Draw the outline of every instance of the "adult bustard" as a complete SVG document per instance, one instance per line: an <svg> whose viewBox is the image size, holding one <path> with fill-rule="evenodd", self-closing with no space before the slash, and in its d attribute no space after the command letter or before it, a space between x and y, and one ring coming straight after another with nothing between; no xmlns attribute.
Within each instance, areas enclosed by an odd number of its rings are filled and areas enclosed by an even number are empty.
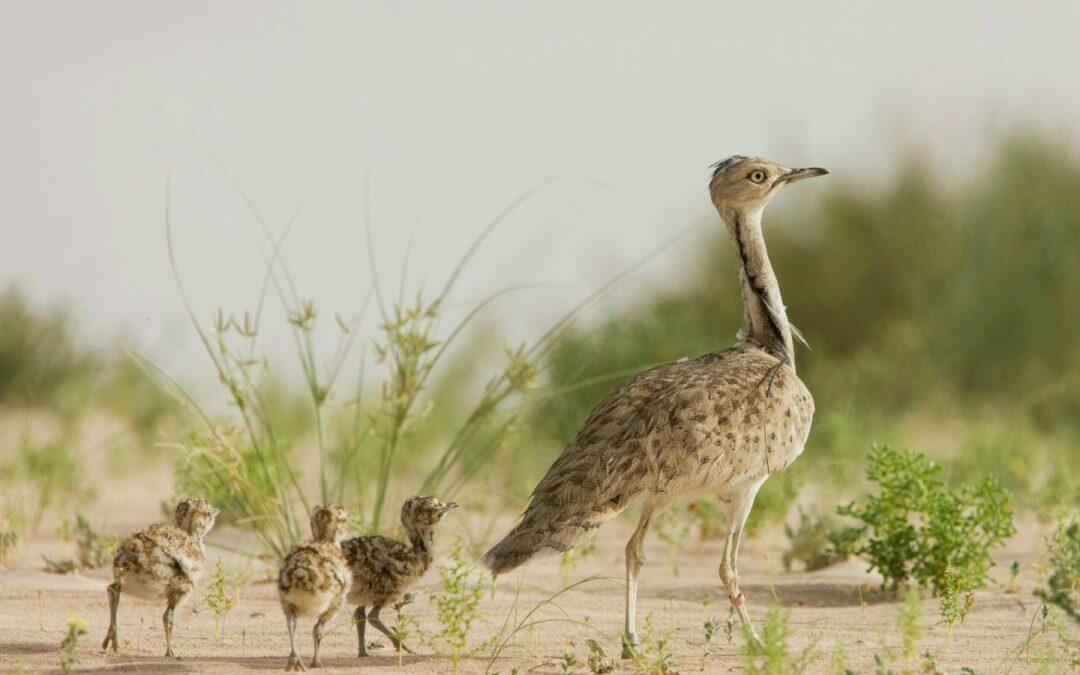
<svg viewBox="0 0 1080 675"><path fill-rule="evenodd" d="M719 575L751 638L757 640L739 583L737 559L743 526L759 489L769 475L788 466L802 451L814 412L813 398L796 375L792 335L799 336L788 320L761 232L761 212L778 191L796 181L829 173L823 169L791 169L762 158L737 155L716 163L708 191L739 252L746 327L733 348L661 366L634 376L599 403L576 436L537 485L520 523L484 555L484 564L498 575L531 559L565 552L621 511L634 504L642 503L641 520L626 546L626 617L623 657L638 643L635 622L638 574L642 565L642 542L653 518L681 494L714 493L727 505L728 528Z"/></svg>

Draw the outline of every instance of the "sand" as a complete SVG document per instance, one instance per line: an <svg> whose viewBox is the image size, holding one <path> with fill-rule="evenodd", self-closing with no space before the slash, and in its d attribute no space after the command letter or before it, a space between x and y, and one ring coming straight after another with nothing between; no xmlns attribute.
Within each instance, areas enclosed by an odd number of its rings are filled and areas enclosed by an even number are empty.
<svg viewBox="0 0 1080 675"><path fill-rule="evenodd" d="M122 600L120 616L121 653L105 654L99 648L107 626L106 570L63 576L42 572L39 554L61 552L67 546L51 537L32 538L0 578L0 670L48 670L58 668L67 615L74 612L89 621L89 633L79 648L79 669L120 671L231 672L283 669L288 648L284 624L268 565L247 563L256 580L242 589L240 599L227 618L222 637L214 638L214 616L202 602L201 592L179 610L174 645L180 659L165 659L159 606L129 598ZM790 611L793 651L815 645L809 672L827 672L836 643L842 643L850 667L857 672L873 672L875 653L899 673L904 667L895 619L902 603L878 590L880 579L866 572L866 563L854 559L818 572L785 572L779 562L783 539L775 534L745 541L741 562L744 589L758 629L768 604L776 603ZM523 574L507 575L481 603L482 616L471 632L472 644L477 646L499 629L518 600L518 617L569 582L597 574L603 577L567 593L537 616L554 620L522 632L491 666L493 672L559 672L558 662L569 649L579 656L575 672L587 672L585 639L592 636L617 658L623 612L622 546L631 529L628 523L614 522L602 531L596 550L565 575L556 559L533 565ZM678 577L674 573L666 544L653 538L647 542L639 605L640 623L650 614L655 636L667 635L678 672L741 672L743 642L737 631L729 643L725 629L729 606L716 572L721 543L689 541L677 557ZM1012 593L999 585L980 592L967 621L950 632L939 621L936 599L924 598L919 654L930 653L940 672L1030 672L1023 646L1040 602L1032 593L1038 582L1041 548L1035 528L1025 528L1000 554L994 576L1005 584L1012 559L1023 568ZM399 658L382 638L370 658L358 659L349 610L339 612L323 645L326 672L364 668L395 672L451 672L450 660L430 645L413 640L417 654ZM439 584L433 568L417 590L418 601L406 610L428 634L437 631L434 606L426 595ZM211 567L218 557L231 562L245 560L232 551L245 541L243 534L224 526L212 533L208 555ZM460 672L484 672L492 650L486 648L460 662ZM450 522L436 543L443 565L456 532ZM721 627L706 656L703 623L713 618ZM301 623L301 652L307 658L311 652L310 622ZM619 660L620 670L631 670L632 662Z"/></svg>

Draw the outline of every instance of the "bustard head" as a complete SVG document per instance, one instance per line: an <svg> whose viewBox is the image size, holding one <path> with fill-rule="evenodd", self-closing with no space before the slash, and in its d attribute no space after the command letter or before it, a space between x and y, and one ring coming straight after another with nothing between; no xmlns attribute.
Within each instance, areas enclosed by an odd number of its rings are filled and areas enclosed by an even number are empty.
<svg viewBox="0 0 1080 675"><path fill-rule="evenodd" d="M318 505L313 508L311 519L311 526L313 538L317 541L338 544L346 537L350 528L351 518L347 510L342 506L335 504L325 505Z"/></svg>
<svg viewBox="0 0 1080 675"><path fill-rule="evenodd" d="M763 158L735 155L713 165L714 171L710 184L710 194L714 205L721 214L734 211L759 212L781 189L789 184L803 179L828 174L825 169L816 167L792 169Z"/></svg>
<svg viewBox="0 0 1080 675"><path fill-rule="evenodd" d="M429 530L436 524L452 509L457 508L458 504L452 502L445 503L438 499L428 496L417 496L409 499L402 505L401 520L405 529L410 536Z"/></svg>
<svg viewBox="0 0 1080 675"><path fill-rule="evenodd" d="M190 534L198 536L205 536L211 530L220 511L204 499L187 497L179 501L174 513L174 525Z"/></svg>

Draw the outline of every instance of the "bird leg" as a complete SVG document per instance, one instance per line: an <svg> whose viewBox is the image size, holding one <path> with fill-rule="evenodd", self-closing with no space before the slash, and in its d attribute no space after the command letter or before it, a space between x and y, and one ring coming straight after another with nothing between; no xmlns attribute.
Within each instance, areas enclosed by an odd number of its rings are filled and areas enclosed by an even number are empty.
<svg viewBox="0 0 1080 675"><path fill-rule="evenodd" d="M364 657L368 656L365 640L366 614L364 606L358 606L355 611L354 616L356 626L359 648L358 657Z"/></svg>
<svg viewBox="0 0 1080 675"><path fill-rule="evenodd" d="M313 629L313 643L314 645L313 656L309 667L314 668L322 667L322 663L320 657L320 650L321 640L324 634L324 628L325 624L333 615L337 607L321 615L316 622Z"/></svg>
<svg viewBox="0 0 1080 675"><path fill-rule="evenodd" d="M379 613L384 605L378 604L373 607L371 612L368 616L368 620L374 627L385 635L390 640L397 651L404 651L411 654L415 653L409 648L383 623L379 617Z"/></svg>
<svg viewBox="0 0 1080 675"><path fill-rule="evenodd" d="M118 652L117 625L117 614L119 602L123 584L119 580L114 582L107 587L107 591L110 608L110 623L108 631L102 645L102 650L106 650L111 645L113 653Z"/></svg>
<svg viewBox="0 0 1080 675"><path fill-rule="evenodd" d="M295 636L297 621L295 614L291 612L286 612L286 618L290 644L290 652L289 659L287 664L286 671L304 671L305 669L300 660L297 653L295 643Z"/></svg>
<svg viewBox="0 0 1080 675"><path fill-rule="evenodd" d="M166 641L166 649L165 656L175 658L175 654L173 653L171 640L172 634L174 610L179 601L174 599L170 599L163 615L163 623Z"/></svg>
<svg viewBox="0 0 1080 675"><path fill-rule="evenodd" d="M636 609L638 578L638 574L644 562L643 551L643 541L653 518L654 508L650 506L645 506L637 527L625 547L626 575L625 621L622 650L622 658L633 658L633 649L638 643L636 631Z"/></svg>
<svg viewBox="0 0 1080 675"><path fill-rule="evenodd" d="M745 597L740 589L737 557L745 522L762 481L742 494L732 497L728 517L728 531L723 554L718 573L739 616L749 641L758 646L762 644L752 624L746 605Z"/></svg>

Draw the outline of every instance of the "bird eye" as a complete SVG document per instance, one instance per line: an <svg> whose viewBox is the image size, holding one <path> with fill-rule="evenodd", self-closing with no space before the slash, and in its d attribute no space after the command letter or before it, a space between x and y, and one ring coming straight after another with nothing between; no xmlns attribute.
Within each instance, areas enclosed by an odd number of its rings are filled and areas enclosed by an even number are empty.
<svg viewBox="0 0 1080 675"><path fill-rule="evenodd" d="M766 175L763 171L759 170L754 170L749 176L750 180L755 183L761 183L766 179Z"/></svg>

